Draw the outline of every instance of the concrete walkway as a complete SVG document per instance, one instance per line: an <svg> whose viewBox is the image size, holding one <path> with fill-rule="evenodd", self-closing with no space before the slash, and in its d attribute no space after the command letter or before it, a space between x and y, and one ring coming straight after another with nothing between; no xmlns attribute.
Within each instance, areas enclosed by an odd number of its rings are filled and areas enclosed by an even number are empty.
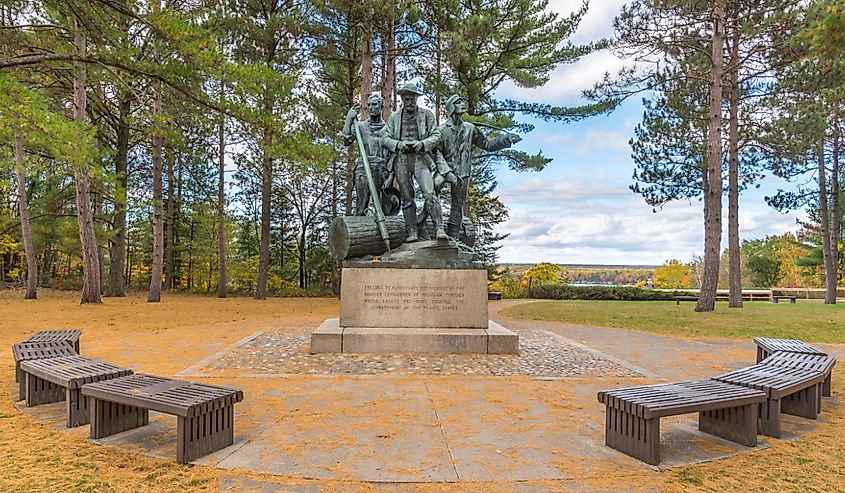
<svg viewBox="0 0 845 493"><path fill-rule="evenodd" d="M322 491L321 481L370 481L383 491L407 491L411 484L496 481L508 491L545 491L550 480L561 491L618 491L623 483L626 491L650 491L650 487L636 485L660 483L651 466L604 446L604 409L596 400L597 390L681 379L707 378L725 370L751 364L755 355L753 342L689 340L621 330L504 318L499 312L515 303L504 301L490 303L491 318L517 332L546 331L583 350L641 374L636 378L597 374L576 378L536 378L527 376L279 374L236 377L224 372L208 372L202 367L227 355L228 347L185 366L186 378L242 388L247 399L236 407L236 445L195 462L226 470L251 471L302 480L300 486L279 486L273 480L225 478L220 485L224 491ZM663 469L755 450L699 432L695 414L661 420ZM101 444L138 449L147 454L172 460L175 456L175 420L169 415L151 415L151 425L97 441ZM63 404L22 408L38 418L55 420L57 429L63 429ZM784 427L788 438L802 432L811 422L787 417ZM301 329L283 329L302 334L322 322L317 318ZM625 480L633 475L654 478L638 482ZM67 433L85 433L87 429L77 428ZM758 449L768 446L760 436Z"/></svg>

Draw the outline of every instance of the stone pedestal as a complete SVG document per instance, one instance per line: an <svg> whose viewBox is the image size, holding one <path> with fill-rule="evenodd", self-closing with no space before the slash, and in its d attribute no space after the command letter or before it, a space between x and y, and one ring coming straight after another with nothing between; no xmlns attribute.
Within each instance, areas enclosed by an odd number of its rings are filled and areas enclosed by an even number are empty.
<svg viewBox="0 0 845 493"><path fill-rule="evenodd" d="M449 240L411 242L377 257L360 257L343 261L340 318L328 320L311 334L311 351L315 353L331 352L362 353L518 353L518 335L488 320L487 276L476 254Z"/></svg>
<svg viewBox="0 0 845 493"><path fill-rule="evenodd" d="M340 326L366 328L427 328L450 329L467 328L484 329L488 328L487 291L486 270L467 269L343 268L342 276Z"/></svg>

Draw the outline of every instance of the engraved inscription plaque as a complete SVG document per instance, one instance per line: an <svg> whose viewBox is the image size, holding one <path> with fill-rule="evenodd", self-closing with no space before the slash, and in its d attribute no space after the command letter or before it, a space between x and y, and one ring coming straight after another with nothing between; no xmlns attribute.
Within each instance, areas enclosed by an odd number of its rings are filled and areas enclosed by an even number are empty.
<svg viewBox="0 0 845 493"><path fill-rule="evenodd" d="M340 326L349 327L487 328L488 323L486 270L347 268L343 270Z"/></svg>

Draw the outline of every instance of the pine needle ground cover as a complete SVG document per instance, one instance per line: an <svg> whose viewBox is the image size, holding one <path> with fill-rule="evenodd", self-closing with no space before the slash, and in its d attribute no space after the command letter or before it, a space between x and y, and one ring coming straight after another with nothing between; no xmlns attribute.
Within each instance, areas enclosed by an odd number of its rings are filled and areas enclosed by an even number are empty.
<svg viewBox="0 0 845 493"><path fill-rule="evenodd" d="M674 336L731 339L750 339L757 336L800 339L806 342L835 343L845 343L845 304L829 305L813 300L794 303L746 302L741 309L728 308L727 303L717 303L716 311L700 313L693 311L694 303L658 302L594 301L541 301L522 304L509 309L503 313L514 318L562 322L577 325L591 325L641 331Z"/></svg>
<svg viewBox="0 0 845 493"><path fill-rule="evenodd" d="M85 356L120 364L143 362L145 372L171 375L222 347L232 344L263 325L263 320L285 318L295 325L314 314L335 313L336 299L275 299L259 301L248 298L221 299L180 294L165 294L163 303L154 304L146 303L146 293L133 294L124 298L106 298L102 305L79 305L79 293L40 290L38 300L24 301L22 291L0 291L0 318L4 321L0 337L0 491L5 492L191 492L218 491L221 472L210 468L181 466L172 461L149 458L139 453L90 444L86 441L88 429L86 425L69 432L58 432L43 422L21 413L11 404L16 391L11 345L22 340L36 330L56 328L82 328L81 352ZM226 331L215 328L225 323Z"/></svg>
<svg viewBox="0 0 845 493"><path fill-rule="evenodd" d="M505 310L503 314L515 318L609 327L682 337L725 339L747 339L759 336L800 339L809 342L845 344L845 304L827 305L814 301L789 304L761 302L745 303L743 309L731 309L724 303L717 303L716 312L695 313L692 303L677 305L673 302L571 301L540 301L521 304ZM845 395L845 372L840 363L833 373L833 405L823 407L827 420L796 440L791 441L766 438L772 448L754 453L742 454L723 460L679 468L669 472L659 490L674 492L845 492L845 411L841 403Z"/></svg>
<svg viewBox="0 0 845 493"><path fill-rule="evenodd" d="M724 460L662 472L632 470L621 477L599 467L581 468L568 463L572 480L560 481L376 484L351 479L342 481L273 476L240 470L221 470L200 466L179 466L172 460L150 458L135 450L88 443L86 426L69 431L54 429L51 425L13 407L13 363L8 347L38 329L82 327L82 354L120 364L143 365L140 371L170 375L260 330L275 326L299 332L313 326L313 320L337 315L336 299L274 299L259 301L246 298L220 299L168 293L161 304L147 304L143 294L105 300L103 306L79 305L77 293L43 291L38 301L22 301L20 291L0 292L0 316L5 322L0 333L0 344L8 350L0 359L0 492L151 492L335 491L348 492L373 491L469 491L476 492L545 491L614 491L621 483L630 491L842 491L845 484L845 443L841 431L845 421L842 405L825 408L825 419L796 441L770 440L771 449L743 453ZM250 399L267 401L292 397L270 391L279 384L268 379L214 378L208 382L242 387ZM560 401L566 382L525 381L527 395ZM845 382L835 371L834 388L835 403L841 401ZM576 407L560 407L562 415L581 414ZM239 424L245 428L254 417L245 415ZM501 410L521 415L521 411L505 407ZM275 412L276 406L267 405L267 412ZM585 426L580 418L574 426Z"/></svg>

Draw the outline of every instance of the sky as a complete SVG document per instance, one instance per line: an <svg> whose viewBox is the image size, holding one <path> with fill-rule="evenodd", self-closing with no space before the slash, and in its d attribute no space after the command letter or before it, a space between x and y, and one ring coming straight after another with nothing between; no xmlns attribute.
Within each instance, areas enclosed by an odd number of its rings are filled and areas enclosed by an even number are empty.
<svg viewBox="0 0 845 493"><path fill-rule="evenodd" d="M536 129L524 135L517 148L533 154L539 150L554 160L542 172L516 172L503 168L498 170L498 194L509 210L510 218L498 227L498 232L510 234L499 251L501 263L536 263L544 261L566 264L598 264L659 265L670 259L688 261L703 253L703 204L697 200L670 203L656 212L629 188L634 167L628 142L643 112L641 99L629 99L612 114L589 119L573 124L548 123L528 118L521 119L535 125ZM591 87L606 71L613 73L626 63L609 52L592 53L575 63L558 67L543 88L527 89L504 83L497 92L497 97L568 106L584 104L580 91ZM802 213L783 214L769 207L763 199L781 188L790 189L795 186L768 175L757 189L745 190L740 198L740 238L751 239L798 230L796 219L805 218ZM573 43L584 43L613 35L612 20L625 2L618 0L592 0L589 10L572 39ZM548 8L564 14L571 12L580 2L551 0ZM727 198L723 202L723 249L727 241Z"/></svg>

